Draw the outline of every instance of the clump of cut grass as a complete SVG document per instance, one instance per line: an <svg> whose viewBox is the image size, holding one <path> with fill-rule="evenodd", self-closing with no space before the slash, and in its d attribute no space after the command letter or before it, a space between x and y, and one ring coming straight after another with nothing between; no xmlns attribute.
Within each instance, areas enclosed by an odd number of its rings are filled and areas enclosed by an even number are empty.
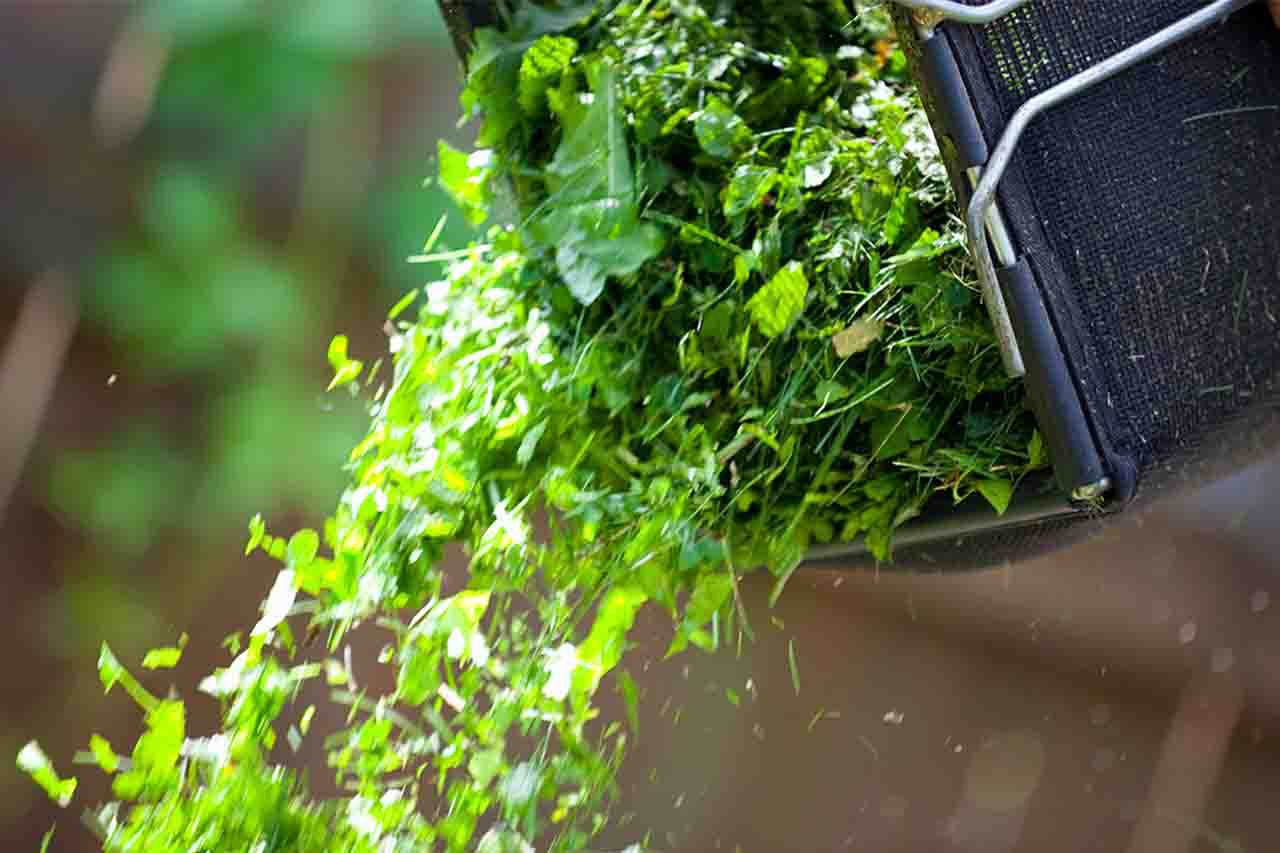
<svg viewBox="0 0 1280 853"><path fill-rule="evenodd" d="M520 6L504 30L480 32L463 101L483 116L484 169L444 176L459 198L500 184L514 186L521 218L514 232L533 273L526 297L544 308L555 341L571 361L586 353L613 363L606 417L624 425L620 438L638 461L668 461L676 433L701 427L724 472L703 524L774 566L786 565L809 544L865 536L877 559L890 559L893 533L939 491L961 501L977 491L1003 512L1017 479L1046 463L1018 385L1004 377L931 138L882 13L851 14L842 2L654 2L562 4L555 12ZM674 415L655 423L655 406Z"/></svg>
<svg viewBox="0 0 1280 853"><path fill-rule="evenodd" d="M878 558L891 559L893 533L937 493L962 500L976 493L1003 511L1018 479L1046 462L1018 387L1004 377L929 135L883 15L851 12L842 0L566 0L555 6L519 3L501 28L478 32L463 104L485 117L476 154L441 148L440 179L476 223L509 191L518 221L491 228L485 243L419 258L445 264L443 275L393 308L389 376L351 357L344 337L329 348L334 387L373 388L370 431L350 456L351 484L323 528L276 537L255 517L247 551L261 549L284 564L248 637L229 639L233 659L201 684L223 709L218 732L191 737L183 700L155 696L104 646L99 668L105 688L120 685L145 713L146 730L126 757L96 736L84 758L112 776L114 800L89 816L106 850L479 851L583 850L609 823L616 773L635 728L638 688L620 667L639 608L655 604L673 617L672 655L692 646L708 651L750 629L736 592L740 571L765 563L783 583L811 544L865 535ZM324 677L345 721L324 742L342 796L321 800L280 762L308 736L315 708L291 714L297 691ZM383 635L383 679L356 672L343 638L357 624ZM33 744L18 760L60 802L76 789ZM620 690L631 725L600 722L595 696L607 678ZM471 557L464 588L446 594L442 556L459 543ZM182 644L147 657L143 666L177 665ZM318 661L295 636L305 619L306 637L327 641ZM787 653L795 691L802 689L794 643Z"/></svg>

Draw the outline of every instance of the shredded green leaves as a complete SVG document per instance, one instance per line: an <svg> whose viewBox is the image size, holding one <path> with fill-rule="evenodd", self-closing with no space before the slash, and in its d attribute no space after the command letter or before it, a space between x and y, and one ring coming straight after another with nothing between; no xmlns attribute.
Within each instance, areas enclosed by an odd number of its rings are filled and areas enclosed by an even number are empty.
<svg viewBox="0 0 1280 853"><path fill-rule="evenodd" d="M50 798L63 807L69 805L77 786L77 780L73 777L64 779L59 776L52 763L37 742L33 741L25 745L19 753L16 760L18 769L29 775L46 793Z"/></svg>
<svg viewBox="0 0 1280 853"><path fill-rule="evenodd" d="M206 738L189 736L183 702L151 693L104 645L99 667L105 688L120 684L143 710L146 730L126 759L97 737L91 759L112 776L117 801L94 813L106 850L464 851L583 850L609 823L615 773L638 726L639 689L622 668L635 622L646 605L671 615L673 655L691 646L710 652L751 632L736 593L740 571L767 566L779 594L811 545L864 536L879 560L891 560L894 532L935 501L985 500L1003 513L1020 478L1048 461L1016 385L1004 377L929 135L882 12L853 13L843 0L567 0L556 5L519 2L503 27L477 32L463 106L485 118L474 155L440 146L440 182L477 223L510 191L517 219L492 227L484 244L416 259L445 264L438 278L392 309L391 372L375 386L341 337L329 348L333 385L372 391L370 431L349 457L351 484L323 528L273 536L256 515L246 553L261 549L282 563L253 630L228 640L233 659L201 684L222 706L221 730ZM280 762L279 737L295 750L313 729L314 706L294 718L296 693L308 683L327 691L345 721L323 742L341 797L319 800ZM357 625L382 637L377 674L352 661L345 639ZM19 763L60 802L74 791L32 746ZM601 720L594 699L607 680L624 698L627 722ZM446 583L440 564L447 548L461 545L471 558L464 584ZM176 665L182 645L149 653L144 669ZM787 653L794 690L801 687L794 643Z"/></svg>

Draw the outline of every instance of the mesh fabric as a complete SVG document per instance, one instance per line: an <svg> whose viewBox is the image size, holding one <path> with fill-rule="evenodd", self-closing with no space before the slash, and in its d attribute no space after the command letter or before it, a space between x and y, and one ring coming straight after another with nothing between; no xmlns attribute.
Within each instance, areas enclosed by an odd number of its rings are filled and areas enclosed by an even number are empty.
<svg viewBox="0 0 1280 853"><path fill-rule="evenodd" d="M1146 492L1186 478L1169 476L1182 464L1210 472L1212 457L1237 461L1268 444L1258 441L1257 430L1274 432L1280 393L1280 40L1262 4L1257 4L1039 118L1026 134L1000 197L1022 250L1036 270L1099 437L1115 455L1133 465ZM1204 6L1205 0L1035 0L1015 14L984 28L948 27L984 124L996 131L1025 100Z"/></svg>

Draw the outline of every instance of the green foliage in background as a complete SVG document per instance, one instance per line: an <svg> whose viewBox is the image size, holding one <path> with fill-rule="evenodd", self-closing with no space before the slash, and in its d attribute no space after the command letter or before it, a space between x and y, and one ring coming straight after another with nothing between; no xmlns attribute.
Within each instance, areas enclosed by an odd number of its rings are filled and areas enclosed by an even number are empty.
<svg viewBox="0 0 1280 853"><path fill-rule="evenodd" d="M248 542L283 563L257 623L200 687L222 704L222 729L208 738L191 737L180 700L155 697L104 647L99 669L106 689L119 685L145 713L147 730L126 757L95 741L84 758L113 776L116 801L91 816L108 850L582 851L608 824L616 773L632 730L601 718L595 695L623 660L638 612L648 604L669 612L675 631L669 655L751 633L736 591L741 572L766 564L782 586L810 544L865 534L878 557L890 559L893 533L934 495L987 500L1003 512L1016 480L1044 462L1017 387L1003 376L926 128L881 14L855 15L841 0L698 2L687 0L564 2L554 8L522 3L502 30L478 33L464 104L484 114L481 153L442 152L442 182L471 216L510 186L521 220L490 230L487 244L417 258L445 264L443 276L395 306L390 364L363 365L340 338L328 348L335 386L372 390L372 424L349 458L350 484L325 526L280 538L255 517ZM323 680L348 718L324 743L342 797L317 800L280 761L308 735L313 712L290 704L302 684ZM352 667L345 637L359 624L381 632L389 693ZM464 585L446 584L441 560L457 544L471 557ZM61 794L65 782L48 766L43 781ZM634 721L635 690L617 682ZM328 653L316 661L306 649L323 638ZM802 684L791 647L792 685Z"/></svg>
<svg viewBox="0 0 1280 853"><path fill-rule="evenodd" d="M449 204L441 189L424 186L426 141L450 129L454 116L423 110L395 118L409 144L375 171L371 165L388 155L380 131L378 63L394 62L400 52L434 47L440 68L455 67L451 45L433 4L413 0L270 2L259 0L136 3L121 31L138 33L163 57L145 125L126 150L138 177L129 217L90 265L84 305L85 331L107 343L98 378L109 416L90 442L49 455L42 484L44 499L64 522L84 533L88 547L71 583L99 597L81 607L65 596L53 601L51 618L75 624L91 635L114 629L107 615L128 607L172 607L172 589L143 591L135 579L140 559L175 541L194 558L184 589L197 600L205 567L197 556L239 528L246 507L287 507L318 514L342 485L341 459L361 430L361 408L348 398L323 398L314 386L324 364L317 356L342 304L352 303L350 270L383 286L374 303L397 296L422 277L403 260L421 246L421 222L436 220ZM473 232L456 216L445 236L462 243ZM351 137L350 127L370 128L370 138ZM151 55L123 59L145 69ZM363 175L347 184L334 176ZM140 640L120 638L131 649Z"/></svg>

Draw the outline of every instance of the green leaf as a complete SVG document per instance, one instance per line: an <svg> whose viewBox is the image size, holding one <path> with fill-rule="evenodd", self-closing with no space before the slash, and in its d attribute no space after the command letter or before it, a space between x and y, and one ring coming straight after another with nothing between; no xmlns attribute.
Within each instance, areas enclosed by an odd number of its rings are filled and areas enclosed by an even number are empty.
<svg viewBox="0 0 1280 853"><path fill-rule="evenodd" d="M474 226L482 224L486 220L487 182L491 173L487 165L489 152L481 150L469 155L455 149L442 139L437 144L438 178L440 184L463 212L468 221ZM345 357L345 338L342 352Z"/></svg>
<svg viewBox="0 0 1280 853"><path fill-rule="evenodd" d="M889 561L891 555L893 536L893 529L887 524L878 524L868 529L866 535L867 548L878 563L883 563Z"/></svg>
<svg viewBox="0 0 1280 853"><path fill-rule="evenodd" d="M90 750L97 765L108 774L114 774L119 766L119 759L108 740L94 733L90 740Z"/></svg>
<svg viewBox="0 0 1280 853"><path fill-rule="evenodd" d="M750 143L752 135L750 130L745 123L728 104L716 97L710 97L704 108L698 112L694 120L694 132L703 150L714 157L725 159L732 157L737 151Z"/></svg>
<svg viewBox="0 0 1280 853"><path fill-rule="evenodd" d="M803 311L809 287L801 262L791 262L775 274L772 279L749 300L746 307L759 330L769 338L774 338L784 333Z"/></svg>
<svg viewBox="0 0 1280 853"><path fill-rule="evenodd" d="M521 3L505 31L485 27L473 34L474 48L467 62L468 76L462 99L464 108L472 112L479 110L484 113L484 124L478 139L478 145L489 146L504 140L520 126L523 114L520 104L520 72L525 52L543 36L561 33L579 23L591 14L595 6L594 0L563 3L559 9L549 9L533 3Z"/></svg>
<svg viewBox="0 0 1280 853"><path fill-rule="evenodd" d="M1027 452L1030 467L1033 469L1038 469L1049 465L1049 456L1042 435L1037 429L1028 443Z"/></svg>
<svg viewBox="0 0 1280 853"><path fill-rule="evenodd" d="M802 176L804 188L809 189L819 187L829 179L834 169L835 160L833 152L827 152L804 163Z"/></svg>
<svg viewBox="0 0 1280 853"><path fill-rule="evenodd" d="M517 452L516 461L522 467L527 467L532 460L538 444L547 428L549 421L544 419L530 429L523 438Z"/></svg>
<svg viewBox="0 0 1280 853"><path fill-rule="evenodd" d="M257 513L249 520L249 538L243 551L246 556L252 553L263 541L266 534L266 529L265 522L261 513Z"/></svg>
<svg viewBox="0 0 1280 853"><path fill-rule="evenodd" d="M503 764L503 752L501 748L493 748L474 753L468 763L468 771L479 788L487 788L497 774L501 771Z"/></svg>
<svg viewBox="0 0 1280 853"><path fill-rule="evenodd" d="M951 252L957 251L963 244L963 239L956 233L949 233L943 236L931 229L925 229L907 251L889 258L886 265L890 267L900 266L922 260L929 260Z"/></svg>
<svg viewBox="0 0 1280 853"><path fill-rule="evenodd" d="M918 220L918 211L916 203L910 191L902 190L896 195L883 224L884 243L891 248L897 245L903 239L914 238Z"/></svg>
<svg viewBox="0 0 1280 853"><path fill-rule="evenodd" d="M744 164L737 167L725 192L724 212L727 217L733 218L760 207L765 198L778 182L780 175L776 169L769 167L762 167Z"/></svg>
<svg viewBox="0 0 1280 853"><path fill-rule="evenodd" d="M148 711L159 705L159 700L151 694L124 668L106 643L101 645L98 663L99 676L105 692L109 693L116 684L120 684L139 706Z"/></svg>
<svg viewBox="0 0 1280 853"><path fill-rule="evenodd" d="M331 341L327 355L328 361L334 371L334 375L328 386L327 390L332 390L355 380L363 370L364 362L348 359L348 338L344 335L337 335Z"/></svg>
<svg viewBox="0 0 1280 853"><path fill-rule="evenodd" d="M146 713L147 731L139 738L132 752L132 768L116 776L111 789L117 796L127 799L135 799L148 789L168 787L176 778L182 747L185 740L185 708L182 702L171 700L160 702Z"/></svg>
<svg viewBox="0 0 1280 853"><path fill-rule="evenodd" d="M36 741L31 741L24 746L18 754L16 762L18 769L29 775L37 785L41 787L52 800L62 807L66 807L72 798L77 786L77 779L73 777L63 779L59 777L51 762Z"/></svg>
<svg viewBox="0 0 1280 853"><path fill-rule="evenodd" d="M1014 488L1013 482L1002 479L982 479L976 483L975 488L991 505L999 515L1004 515L1010 504Z"/></svg>
<svg viewBox="0 0 1280 853"><path fill-rule="evenodd" d="M727 572L718 572L699 577L685 610L684 618L676 635L666 653L668 657L681 651L690 643L706 651L714 651L715 643L712 635L703 629L729 601L733 588L733 580Z"/></svg>
<svg viewBox="0 0 1280 853"><path fill-rule="evenodd" d="M814 99L827 75L829 64L819 56L794 56L789 59L784 74L765 89L757 94L749 103L754 108L775 110L786 106L809 103ZM785 27L793 22L788 21L780 25Z"/></svg>
<svg viewBox="0 0 1280 853"><path fill-rule="evenodd" d="M419 291L415 289L405 293L389 311L387 315L388 320L394 320L416 300L419 295ZM437 226L437 235L444 224L445 219L443 215ZM428 246L434 246L434 241L428 241ZM424 251L430 252L429 248Z"/></svg>
<svg viewBox="0 0 1280 853"><path fill-rule="evenodd" d="M519 71L519 103L526 113L535 115L546 108L545 97L547 90L557 85L561 77L568 68L578 49L578 42L571 37L546 35L534 42L524 54Z"/></svg>
<svg viewBox="0 0 1280 853"><path fill-rule="evenodd" d="M634 203L634 177L625 132L625 117L619 95L615 72L608 65L596 65L592 70L589 78L593 96L591 107L576 126L569 128L547 167L556 201L562 204L576 204L606 202L625 205Z"/></svg>
<svg viewBox="0 0 1280 853"><path fill-rule="evenodd" d="M149 670L174 668L180 662L183 650L178 647L161 647L149 650L144 657L142 664L143 668Z"/></svg>
<svg viewBox="0 0 1280 853"><path fill-rule="evenodd" d="M320 543L318 534L312 529L302 529L297 532L289 539L287 550L287 560L290 567L304 566L316 558Z"/></svg>
<svg viewBox="0 0 1280 853"><path fill-rule="evenodd" d="M914 420L912 412L906 411L890 410L880 415L873 421L870 436L870 445L876 459L892 459L907 451L911 443L911 431Z"/></svg>
<svg viewBox="0 0 1280 853"><path fill-rule="evenodd" d="M519 125L521 117L518 95L519 68L524 50L533 42L522 42L493 28L480 28L473 33L473 49L467 61L467 81L461 99L464 109L469 113L481 112L485 118L476 143L486 146L502 143Z"/></svg>
<svg viewBox="0 0 1280 853"><path fill-rule="evenodd" d="M639 609L649 598L639 586L628 586L614 589L608 593L600 605L589 635L577 650L579 665L573 674L572 689L575 705L583 706L595 692L601 680L622 658L627 637Z"/></svg>
<svg viewBox="0 0 1280 853"><path fill-rule="evenodd" d="M576 301L589 306L601 295L608 278L630 274L659 253L666 242L659 227L640 221L634 176L625 133L625 120L613 70L601 64L592 69L590 77L594 100L578 125L569 129L546 170L551 195L545 205L547 212L530 226L530 232L543 246L554 247L557 269Z"/></svg>
<svg viewBox="0 0 1280 853"><path fill-rule="evenodd" d="M415 635L431 637L448 637L456 631L468 636L478 630L493 594L485 590L463 590L454 595L436 601L419 613L410 624Z"/></svg>
<svg viewBox="0 0 1280 853"><path fill-rule="evenodd" d="M562 0L555 9L533 3L521 3L513 17L509 29L513 35L531 43L542 35L561 33L579 24L595 10L596 0Z"/></svg>

